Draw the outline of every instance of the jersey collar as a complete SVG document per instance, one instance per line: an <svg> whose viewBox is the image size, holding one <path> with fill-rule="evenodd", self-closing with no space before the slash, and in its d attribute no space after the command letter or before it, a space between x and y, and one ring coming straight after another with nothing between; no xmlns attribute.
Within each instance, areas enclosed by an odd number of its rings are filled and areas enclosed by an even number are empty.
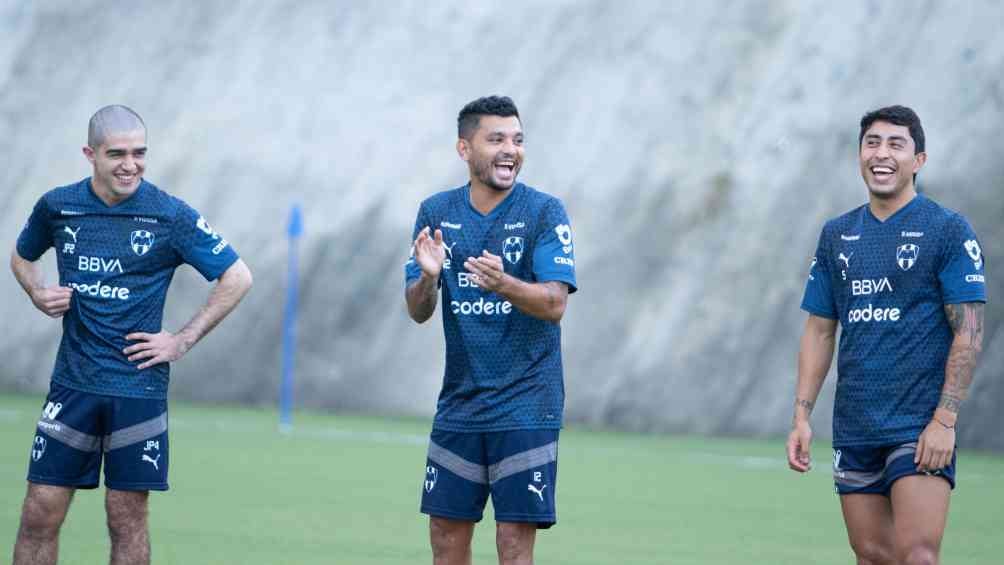
<svg viewBox="0 0 1004 565"><path fill-rule="evenodd" d="M516 183L505 198L500 202L487 214L483 214L475 208L471 202L470 195L471 186L468 182L463 188L463 199L469 210L478 217L487 219L492 218L507 210L515 200L518 194L521 194L524 189L523 183Z"/></svg>
<svg viewBox="0 0 1004 565"><path fill-rule="evenodd" d="M141 179L140 183L136 190L128 197L120 202L112 206L110 206L98 197L94 191L92 181L92 177L88 177L85 181L85 189L91 200L98 206L102 208L111 210L115 209L119 209L136 199L140 192L145 190L145 186L148 184L145 179Z"/></svg>
<svg viewBox="0 0 1004 565"><path fill-rule="evenodd" d="M881 225L891 224L893 222L904 216L911 210L917 206L919 202L926 199L924 195L918 192L909 202L884 220L880 220L872 213L868 204L864 206L866 217L872 222Z"/></svg>

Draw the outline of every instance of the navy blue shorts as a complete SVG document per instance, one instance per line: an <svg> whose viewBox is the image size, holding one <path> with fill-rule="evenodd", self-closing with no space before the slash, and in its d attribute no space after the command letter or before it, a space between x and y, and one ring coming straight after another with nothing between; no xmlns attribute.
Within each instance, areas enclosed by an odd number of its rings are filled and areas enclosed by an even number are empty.
<svg viewBox="0 0 1004 565"><path fill-rule="evenodd" d="M166 400L124 398L81 392L52 382L39 420L32 446L27 480L34 483L89 489L99 486L99 472L104 461L105 486L114 490L140 491L168 489L168 420Z"/></svg>
<svg viewBox="0 0 1004 565"><path fill-rule="evenodd" d="M433 430L431 435L422 494L421 512L436 517L478 522L482 519L487 497L491 494L496 522L534 523L539 528L548 528L556 523L555 493L557 470L558 430L523 430L481 433L464 433Z"/></svg>
<svg viewBox="0 0 1004 565"><path fill-rule="evenodd" d="M852 447L834 448L833 475L837 494L881 494L888 497L894 482L902 477L914 475L927 475L943 477L949 483L951 488L955 487L956 455L954 451L950 463L943 469L928 472L918 471L914 459L917 443L913 442L905 444L881 447L868 447L862 448Z"/></svg>

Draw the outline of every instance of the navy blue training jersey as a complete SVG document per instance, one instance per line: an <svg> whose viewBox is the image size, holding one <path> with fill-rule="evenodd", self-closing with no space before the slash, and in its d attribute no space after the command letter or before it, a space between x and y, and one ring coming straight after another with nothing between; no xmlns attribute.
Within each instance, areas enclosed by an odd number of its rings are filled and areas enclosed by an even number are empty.
<svg viewBox="0 0 1004 565"><path fill-rule="evenodd" d="M933 416L941 394L948 351L954 336L944 313L944 304L985 301L984 258L977 237L964 217L919 194L912 201L884 221L879 221L865 205L830 221L823 227L801 308L815 315L840 321L841 329L838 358L838 376L833 422L833 442L836 447L877 446L915 441Z"/></svg>
<svg viewBox="0 0 1004 565"><path fill-rule="evenodd" d="M518 182L503 202L485 216L471 206L469 185L434 195L421 203L412 239L425 227L442 230L446 257L440 277L442 292L441 305L446 346L446 366L433 429L464 432L479 432L524 429L552 429L561 428L564 397L559 325L523 314L503 297L480 289L463 266L467 258L481 256L483 249L502 257L505 273L529 282L561 281L569 285L569 293L576 290L572 236L569 220L560 200ZM421 277L421 270L413 256L405 265L406 285Z"/></svg>
<svg viewBox="0 0 1004 565"><path fill-rule="evenodd" d="M208 280L216 279L239 258L231 246L212 229L198 213L181 200L143 180L130 198L110 208L93 193L89 178L75 184L54 189L40 198L17 241L17 253L26 260L36 261L51 247L55 247L60 285L74 288L69 310L63 315L63 334L52 377L53 382L81 391L113 396L166 399L170 367L165 362L140 371L135 367L144 361L130 362L121 351L131 343L124 336L134 332L159 333L167 290L176 268L184 262L193 266Z"/></svg>

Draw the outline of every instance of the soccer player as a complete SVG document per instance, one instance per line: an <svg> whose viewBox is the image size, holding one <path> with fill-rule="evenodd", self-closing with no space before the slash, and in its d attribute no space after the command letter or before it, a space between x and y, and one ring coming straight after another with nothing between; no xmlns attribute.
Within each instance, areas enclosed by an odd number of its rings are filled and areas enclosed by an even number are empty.
<svg viewBox="0 0 1004 565"><path fill-rule="evenodd" d="M472 532L491 493L497 525L496 538L500 564L531 564L536 530L556 524L555 498L558 436L562 421L564 393L560 345L560 325L569 293L576 291L572 234L565 208L558 199L515 181L524 159L523 133L517 108L510 98L492 96L472 101L459 112L457 151L470 170L469 183L434 195L421 203L415 225L412 257L406 264L406 300L410 316L420 324L433 316L441 286L447 362L427 455L421 511L430 516L430 536L435 565L470 564Z"/></svg>
<svg viewBox="0 0 1004 565"><path fill-rule="evenodd" d="M917 192L914 179L926 160L924 133L918 116L908 107L893 106L866 113L860 123L859 146L860 170L869 193L868 203L824 224L801 306L810 314L801 338L793 427L787 442L788 463L792 470L805 473L810 467L810 415L832 360L837 323L842 327L838 358L838 376L833 421L833 475L851 545L859 564L937 564L952 489L956 480L956 418L969 390L983 338L983 306L985 302L984 258L976 235L965 218Z"/></svg>
<svg viewBox="0 0 1004 565"><path fill-rule="evenodd" d="M103 463L106 490L105 501L113 564L149 564L150 552L147 522L148 490L168 490L167 387L170 362L178 360L233 309L252 285L251 273L233 249L194 209L143 179L147 149L145 123L129 108L115 105L99 109L90 120L84 154L93 167L92 177L47 192L38 201L11 254L11 269L37 309L53 318L62 318L63 334L52 375L50 390L37 425L30 455L27 490L14 552L14 565L57 563L59 532L76 488L96 489ZM208 280L218 280L199 312L177 334L161 329L164 300L176 266L188 262ZM60 284L47 285L39 261L48 248L55 248Z"/></svg>

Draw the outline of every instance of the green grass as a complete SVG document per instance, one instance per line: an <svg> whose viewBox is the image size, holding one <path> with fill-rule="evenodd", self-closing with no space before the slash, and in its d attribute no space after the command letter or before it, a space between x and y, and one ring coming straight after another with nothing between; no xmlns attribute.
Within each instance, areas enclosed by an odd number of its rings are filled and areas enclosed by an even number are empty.
<svg viewBox="0 0 1004 565"><path fill-rule="evenodd" d="M171 492L151 494L151 530L155 564L429 564L426 518L417 512L429 422L320 414L297 413L293 433L279 434L274 411L173 404L171 415ZM815 446L818 471L800 476L786 470L781 440L763 441L623 434L570 429L561 433L558 526L537 536L538 564L844 564L852 561L828 469L828 445ZM1000 533L1004 458L963 452L943 552L944 563L1000 564L1004 541ZM0 538L11 555L25 484L23 479L41 397L0 396ZM106 563L108 547L102 504L103 490L78 492L61 537L61 564ZM489 512L475 534L474 563L495 563L494 529Z"/></svg>

